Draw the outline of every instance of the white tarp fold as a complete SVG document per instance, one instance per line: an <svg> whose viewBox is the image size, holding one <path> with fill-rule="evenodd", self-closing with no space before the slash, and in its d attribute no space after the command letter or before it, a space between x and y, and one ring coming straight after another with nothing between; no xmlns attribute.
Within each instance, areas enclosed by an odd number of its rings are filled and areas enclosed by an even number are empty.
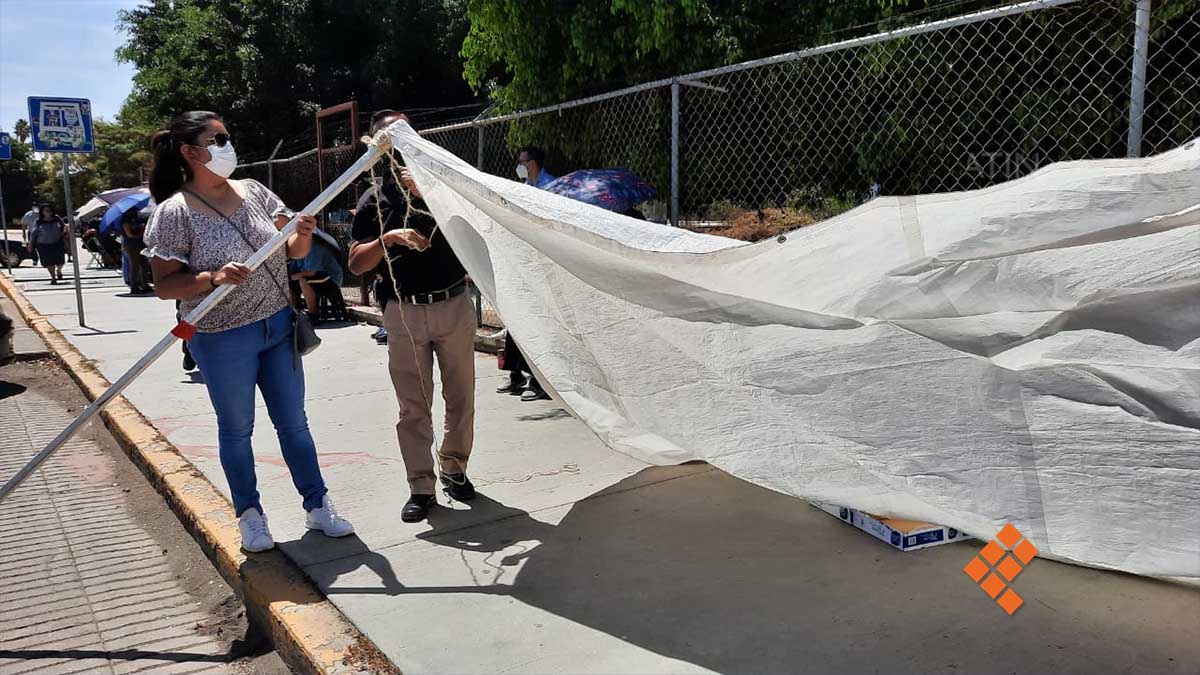
<svg viewBox="0 0 1200 675"><path fill-rule="evenodd" d="M793 495L888 515L946 524L987 539L1010 521L1050 557L1151 575L1200 577L1200 141L1152 158L1059 163L1016 181L979 191L874 200L852 211L780 238L751 245L634 220L481 172L401 125L392 136L453 248L546 382L609 447L660 464L700 458L750 482Z"/></svg>

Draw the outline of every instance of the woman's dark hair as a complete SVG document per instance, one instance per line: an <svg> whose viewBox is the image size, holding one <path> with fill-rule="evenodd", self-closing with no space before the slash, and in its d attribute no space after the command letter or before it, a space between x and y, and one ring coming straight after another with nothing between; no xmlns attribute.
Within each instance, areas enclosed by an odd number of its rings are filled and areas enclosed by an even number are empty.
<svg viewBox="0 0 1200 675"><path fill-rule="evenodd" d="M39 221L43 215L43 211L46 209L50 209L51 217L56 216L53 205L49 203L41 203L38 208L38 215Z"/></svg>
<svg viewBox="0 0 1200 675"><path fill-rule="evenodd" d="M186 144L194 144L201 133L205 131L210 121L222 119L216 113L208 111L190 111L177 116L166 129L156 132L151 139L151 149L153 153L153 159L149 180L149 189L156 202L161 203L178 191L186 181L192 179L192 173L181 153L181 147Z"/></svg>

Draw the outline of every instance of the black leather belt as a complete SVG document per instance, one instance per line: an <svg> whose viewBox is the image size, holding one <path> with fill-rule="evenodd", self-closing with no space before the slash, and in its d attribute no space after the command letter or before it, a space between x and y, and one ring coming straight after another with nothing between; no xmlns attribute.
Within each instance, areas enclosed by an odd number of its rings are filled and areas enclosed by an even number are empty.
<svg viewBox="0 0 1200 675"><path fill-rule="evenodd" d="M428 305L448 300L464 293L467 287L467 283L464 279L453 286L443 290L426 293L420 293L401 296L401 301L405 303L420 305Z"/></svg>

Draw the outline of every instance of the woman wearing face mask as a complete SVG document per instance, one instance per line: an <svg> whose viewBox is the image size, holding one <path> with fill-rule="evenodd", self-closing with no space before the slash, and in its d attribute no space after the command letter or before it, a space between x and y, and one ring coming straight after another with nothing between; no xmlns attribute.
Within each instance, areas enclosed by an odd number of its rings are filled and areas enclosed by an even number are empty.
<svg viewBox="0 0 1200 675"><path fill-rule="evenodd" d="M31 228L30 241L30 250L36 249L39 259L51 276L51 284L55 284L63 278L62 268L65 262L66 246L65 241L66 227L61 218L56 215L52 206L48 203L44 203L39 208L37 220Z"/></svg>
<svg viewBox="0 0 1200 675"><path fill-rule="evenodd" d="M327 494L304 410L304 377L294 353L292 313L287 287L286 258L301 259L311 250L315 219L305 214L285 246L253 273L243 262L278 232L292 215L276 195L255 180L229 180L238 162L232 141L220 117L213 112L195 111L182 114L151 139L154 160L148 187L158 204L145 233L146 256L150 258L156 293L160 298L181 301L180 311L186 316L209 293L223 284L236 287L198 323L189 350L204 378L217 417L220 461L228 481L245 551L258 552L274 547L257 491L251 436L254 422L255 386L261 391L294 484L303 499L307 527L335 537L352 534L354 527L337 513Z"/></svg>

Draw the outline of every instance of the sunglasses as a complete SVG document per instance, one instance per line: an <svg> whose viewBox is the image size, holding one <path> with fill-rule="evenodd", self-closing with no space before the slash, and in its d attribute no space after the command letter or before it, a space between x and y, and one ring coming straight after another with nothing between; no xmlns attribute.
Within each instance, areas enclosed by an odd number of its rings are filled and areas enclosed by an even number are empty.
<svg viewBox="0 0 1200 675"><path fill-rule="evenodd" d="M213 136L210 144L222 148L227 144L232 142L232 136L229 134L221 132L223 133L218 133ZM194 147L204 147L206 146L197 145Z"/></svg>

